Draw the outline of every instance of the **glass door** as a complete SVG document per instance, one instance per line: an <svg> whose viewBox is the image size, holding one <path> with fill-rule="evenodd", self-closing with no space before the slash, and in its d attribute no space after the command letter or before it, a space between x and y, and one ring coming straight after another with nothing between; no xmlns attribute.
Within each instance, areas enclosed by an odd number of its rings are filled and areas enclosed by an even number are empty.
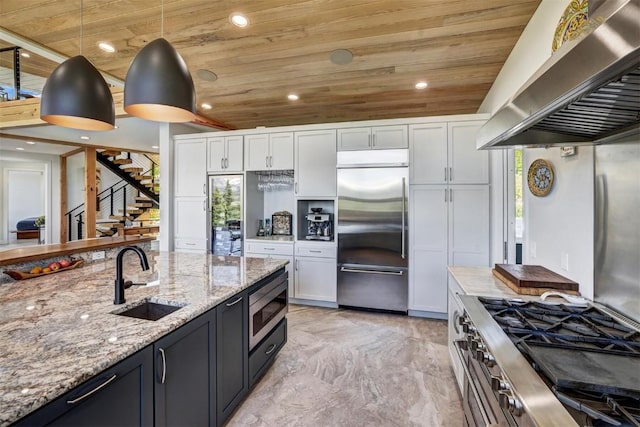
<svg viewBox="0 0 640 427"><path fill-rule="evenodd" d="M209 194L211 234L211 252L216 255L231 256L241 256L243 252L242 244L243 200L244 182L243 175L210 175L209 180Z"/></svg>

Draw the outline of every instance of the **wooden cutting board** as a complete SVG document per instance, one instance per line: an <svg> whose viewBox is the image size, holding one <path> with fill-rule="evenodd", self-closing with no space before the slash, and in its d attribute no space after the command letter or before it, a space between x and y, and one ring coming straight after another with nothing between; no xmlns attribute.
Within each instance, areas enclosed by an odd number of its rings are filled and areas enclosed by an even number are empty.
<svg viewBox="0 0 640 427"><path fill-rule="evenodd" d="M579 295L578 289L579 287L578 283L556 273L541 266L537 265L503 264L496 264L494 269L492 270L494 275L511 289L520 294L529 295L542 295L545 291L554 290L561 291L570 294Z"/></svg>

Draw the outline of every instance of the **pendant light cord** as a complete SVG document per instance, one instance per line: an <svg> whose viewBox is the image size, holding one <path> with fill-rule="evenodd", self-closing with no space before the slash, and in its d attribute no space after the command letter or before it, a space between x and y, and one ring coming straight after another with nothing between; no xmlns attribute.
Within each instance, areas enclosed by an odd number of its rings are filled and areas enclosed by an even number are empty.
<svg viewBox="0 0 640 427"><path fill-rule="evenodd" d="M83 50L83 0L80 0L81 11L80 24L80 53L82 56Z"/></svg>
<svg viewBox="0 0 640 427"><path fill-rule="evenodd" d="M161 0L161 38L164 38L164 0Z"/></svg>

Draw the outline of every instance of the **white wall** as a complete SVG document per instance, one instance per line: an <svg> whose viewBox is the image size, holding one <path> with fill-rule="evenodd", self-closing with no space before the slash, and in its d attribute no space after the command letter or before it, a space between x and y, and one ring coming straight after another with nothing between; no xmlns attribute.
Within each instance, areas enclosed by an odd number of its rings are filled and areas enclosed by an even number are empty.
<svg viewBox="0 0 640 427"><path fill-rule="evenodd" d="M7 184L4 179L6 169L13 169L20 168L30 170L36 168L40 168L44 171L46 184L45 185L45 195L44 199L46 222L47 223L45 240L49 243L59 243L60 225L60 161L58 156L41 154L8 151L0 150L0 242L5 242L9 239L6 233L7 215L5 203Z"/></svg>
<svg viewBox="0 0 640 427"><path fill-rule="evenodd" d="M530 20L505 63L480 107L477 113L494 113L512 97L516 92L552 54L552 42L556 26L570 0L542 0L538 8Z"/></svg>
<svg viewBox="0 0 640 427"><path fill-rule="evenodd" d="M523 193L524 200L523 209L524 216L523 263L528 264L541 265L554 271L579 283L581 295L593 298L594 288L594 147L588 146L577 147L578 154L572 157L562 158L558 147L549 148L525 149L523 155L523 172L525 176L531 163L536 159L541 158L550 162L553 166L555 177L552 191L545 197L537 197L531 194L526 184Z"/></svg>

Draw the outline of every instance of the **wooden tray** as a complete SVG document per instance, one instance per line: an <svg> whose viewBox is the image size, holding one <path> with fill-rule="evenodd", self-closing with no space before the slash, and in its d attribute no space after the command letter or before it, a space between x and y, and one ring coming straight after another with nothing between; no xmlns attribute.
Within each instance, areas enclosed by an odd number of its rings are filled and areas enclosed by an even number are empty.
<svg viewBox="0 0 640 427"><path fill-rule="evenodd" d="M530 265L496 264L492 271L494 275L516 293L526 295L542 295L545 291L557 290L574 295L580 295L578 291L578 283L551 271L541 266Z"/></svg>
<svg viewBox="0 0 640 427"><path fill-rule="evenodd" d="M72 259L71 263L68 267L62 268L58 270L44 273L33 274L29 272L7 270L2 271L11 277L16 280L21 280L38 277L45 275L48 275L76 268L84 263L84 259L81 258L77 259Z"/></svg>

